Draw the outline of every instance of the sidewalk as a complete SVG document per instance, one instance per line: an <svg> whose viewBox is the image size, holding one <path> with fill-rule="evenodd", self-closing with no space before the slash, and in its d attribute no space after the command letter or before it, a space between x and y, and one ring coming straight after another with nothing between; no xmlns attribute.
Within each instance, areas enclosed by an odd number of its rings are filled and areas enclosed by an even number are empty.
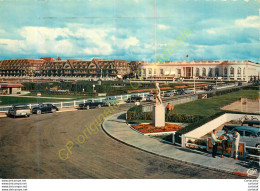
<svg viewBox="0 0 260 191"><path fill-rule="evenodd" d="M126 144L145 151L162 156L170 158L187 163L193 164L201 167L215 170L229 173L238 174L244 176L248 176L252 178L257 178L259 175L259 163L251 161L239 160L235 160L232 158L223 158L218 157L216 158L212 158L210 153L184 148L160 142L158 139L155 139L148 136L145 136L131 129L126 122L125 117L125 112L121 112L123 113L118 113L111 116L103 122L103 128L106 133L117 140ZM258 171L252 175L250 175L247 173L250 168L255 168L258 167Z"/></svg>

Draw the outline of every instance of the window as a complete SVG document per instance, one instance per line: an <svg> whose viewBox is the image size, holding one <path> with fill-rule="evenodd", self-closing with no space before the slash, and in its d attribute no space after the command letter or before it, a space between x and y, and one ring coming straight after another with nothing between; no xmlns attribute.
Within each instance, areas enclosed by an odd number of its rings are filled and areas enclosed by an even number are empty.
<svg viewBox="0 0 260 191"><path fill-rule="evenodd" d="M249 131L245 131L245 136L250 137L256 137L256 133L255 135L254 133Z"/></svg>
<svg viewBox="0 0 260 191"><path fill-rule="evenodd" d="M149 70L149 74L152 74L152 69L147 69Z"/></svg>
<svg viewBox="0 0 260 191"><path fill-rule="evenodd" d="M219 68L215 68L215 76L219 76Z"/></svg>
<svg viewBox="0 0 260 191"><path fill-rule="evenodd" d="M224 68L224 76L227 76L227 68Z"/></svg>
<svg viewBox="0 0 260 191"><path fill-rule="evenodd" d="M234 68L232 66L230 69L230 76L234 76Z"/></svg>
<svg viewBox="0 0 260 191"><path fill-rule="evenodd" d="M237 132L241 135L239 136L244 136L244 135L243 131L239 131Z"/></svg>
<svg viewBox="0 0 260 191"><path fill-rule="evenodd" d="M160 69L160 74L163 75L163 69Z"/></svg>
<svg viewBox="0 0 260 191"><path fill-rule="evenodd" d="M196 68L196 76L198 77L199 76L199 72L200 72L199 68Z"/></svg>
<svg viewBox="0 0 260 191"><path fill-rule="evenodd" d="M206 69L204 67L202 70L202 76L206 76Z"/></svg>
<svg viewBox="0 0 260 191"><path fill-rule="evenodd" d="M211 69L210 67L208 76L210 76L211 78L212 74L212 67Z"/></svg>
<svg viewBox="0 0 260 191"><path fill-rule="evenodd" d="M181 69L177 69L178 75L181 75Z"/></svg>

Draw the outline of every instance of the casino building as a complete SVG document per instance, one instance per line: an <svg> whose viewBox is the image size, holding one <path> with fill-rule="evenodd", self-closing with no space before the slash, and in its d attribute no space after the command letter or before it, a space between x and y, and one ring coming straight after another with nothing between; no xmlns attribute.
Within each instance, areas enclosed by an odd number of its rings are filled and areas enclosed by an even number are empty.
<svg viewBox="0 0 260 191"><path fill-rule="evenodd" d="M95 59L85 61L76 59L61 60L59 57L56 59L49 57L45 57L38 59L18 59L2 60L0 64L0 76L45 76L43 77L52 76L61 76L92 77L116 77L121 78L125 76L125 75L134 74L138 67L144 61L135 61L117 60L113 60Z"/></svg>
<svg viewBox="0 0 260 191"><path fill-rule="evenodd" d="M216 77L220 78L224 80L232 80L247 81L259 79L260 73L260 63L254 63L250 61L246 60L247 61L189 61L191 62L183 61L170 61L162 63L143 63L139 65L139 73L142 73L142 76L147 79L156 77L158 79L163 79L180 78L191 79L195 77L201 79L215 79Z"/></svg>

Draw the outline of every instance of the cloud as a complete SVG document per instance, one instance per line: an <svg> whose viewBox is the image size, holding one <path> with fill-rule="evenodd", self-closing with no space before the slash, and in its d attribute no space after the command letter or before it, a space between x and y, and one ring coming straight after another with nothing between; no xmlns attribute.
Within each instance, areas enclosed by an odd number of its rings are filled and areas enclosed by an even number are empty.
<svg viewBox="0 0 260 191"><path fill-rule="evenodd" d="M113 39L116 46L121 49L127 49L132 46L138 46L139 44L139 40L135 37L132 36L125 39L123 39L115 38L113 35L112 39Z"/></svg>
<svg viewBox="0 0 260 191"><path fill-rule="evenodd" d="M170 27L166 25L160 24L156 25L158 26L158 29L163 30L169 29Z"/></svg>
<svg viewBox="0 0 260 191"><path fill-rule="evenodd" d="M87 54L93 54L106 55L112 53L112 46L108 41L107 36L110 31L101 29L91 29L79 27L74 27L77 25L68 25L68 27L60 28L38 27L23 27L19 29L19 33L23 40L9 39L0 39L1 45L2 43L1 49L4 49L6 51L15 52L21 54L31 54L34 52L38 54L64 54L68 55ZM128 44L132 44L129 41Z"/></svg>
<svg viewBox="0 0 260 191"><path fill-rule="evenodd" d="M235 24L238 26L248 28L259 28L260 26L260 22L259 24L260 17L258 16L249 16L245 19L239 19L235 21Z"/></svg>

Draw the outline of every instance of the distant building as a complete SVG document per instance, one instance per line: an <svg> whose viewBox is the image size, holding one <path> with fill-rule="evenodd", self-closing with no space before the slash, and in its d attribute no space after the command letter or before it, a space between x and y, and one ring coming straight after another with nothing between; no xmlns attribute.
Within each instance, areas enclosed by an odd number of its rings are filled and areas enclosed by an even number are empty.
<svg viewBox="0 0 260 191"><path fill-rule="evenodd" d="M21 93L21 88L24 87L22 84L18 84L6 83L0 83L0 95L6 95L13 94L17 94Z"/></svg>
<svg viewBox="0 0 260 191"><path fill-rule="evenodd" d="M155 78L153 77L162 78L191 78L195 77L200 79L207 78L207 79L219 77L225 80L235 80L248 81L256 79L259 79L260 73L260 63L254 63L250 61L246 60L247 61L192 61L188 62L184 61L171 61L163 63L144 63L140 65L138 70L142 72L142 77L147 78Z"/></svg>
<svg viewBox="0 0 260 191"><path fill-rule="evenodd" d="M49 57L44 57L39 59L15 59L5 60L1 61L0 66L0 75L3 76L66 76L99 77L121 77L135 73L138 67L144 61L137 61L115 60L109 60L99 59L95 58L89 61L85 61L76 59L61 60L60 56L56 59Z"/></svg>

